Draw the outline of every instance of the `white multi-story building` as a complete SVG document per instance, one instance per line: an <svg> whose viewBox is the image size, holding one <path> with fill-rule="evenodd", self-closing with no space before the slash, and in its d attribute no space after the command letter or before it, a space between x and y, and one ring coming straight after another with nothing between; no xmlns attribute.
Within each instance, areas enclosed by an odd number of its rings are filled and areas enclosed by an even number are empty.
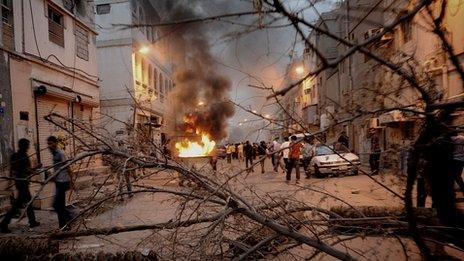
<svg viewBox="0 0 464 261"><path fill-rule="evenodd" d="M170 54L166 41L162 36L162 30L155 27L140 27L136 25L157 23L161 19L154 6L147 0L133 0L129 1L113 0L96 0L96 22L99 26L99 34L97 40L101 82L101 111L103 116L108 116L101 122L113 137L125 137L135 129L137 134L141 132L157 140L163 140L164 135L159 126L166 122L165 115L168 101L167 94L174 87L171 79L172 69ZM123 26L113 26L121 23Z"/></svg>
<svg viewBox="0 0 464 261"><path fill-rule="evenodd" d="M97 33L94 28L94 10L93 1L63 0L29 0L21 1L5 0L0 2L2 15L1 34L1 62L2 68L0 75L2 80L0 100L1 104L0 122L2 126L1 133L3 147L0 163L7 163L8 154L13 150L19 138L28 138L37 150L37 160L45 165L51 164L51 156L46 147L46 140L49 135L56 135L62 138L67 152L71 154L78 152L80 144L57 126L45 120L44 116L54 113L70 118L90 122L94 120L99 101L99 90L96 41ZM69 129L75 127L68 124Z"/></svg>

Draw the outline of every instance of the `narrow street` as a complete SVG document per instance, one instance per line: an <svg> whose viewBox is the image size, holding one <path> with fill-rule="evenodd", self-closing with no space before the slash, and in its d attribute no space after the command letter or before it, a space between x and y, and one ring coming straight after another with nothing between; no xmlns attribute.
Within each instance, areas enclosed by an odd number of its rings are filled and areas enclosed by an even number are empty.
<svg viewBox="0 0 464 261"><path fill-rule="evenodd" d="M243 174L242 185L236 187L237 192L247 186L248 198L265 196L292 195L303 202L313 204L319 207L327 208L344 205L340 200L347 202L354 206L374 206L393 207L401 204L401 200L395 198L379 186L375 184L367 177L361 175L335 178L317 179L306 179L302 176L301 182L297 184L294 180L287 185L283 172L276 173L271 170L271 162L267 159L265 168L268 170L263 174L260 173L260 167L256 166L254 172L247 175ZM136 195L126 200L123 204L95 217L88 223L90 227L107 227L157 223L169 221L174 215L176 210L172 196L164 194L145 195ZM64 251L68 247L70 251L119 251L136 249L143 252L148 250L143 248L143 240L152 240L161 234L149 231L121 233L102 238L93 236L80 238L62 245ZM226 171L237 171L245 164L235 159L232 164L228 164L225 160L219 160L219 173ZM178 188L178 185L165 185L168 179L160 177L154 177L143 184L158 187ZM376 177L391 188L397 188L393 175L383 177ZM310 189L329 193L338 199L331 198ZM256 195L249 194L252 190ZM302 187L311 188L302 190Z"/></svg>

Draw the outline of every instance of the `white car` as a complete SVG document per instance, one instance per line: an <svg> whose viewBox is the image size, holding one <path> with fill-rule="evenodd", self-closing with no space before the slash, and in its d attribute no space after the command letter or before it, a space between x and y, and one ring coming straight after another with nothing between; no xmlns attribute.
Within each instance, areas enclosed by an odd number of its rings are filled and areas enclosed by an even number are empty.
<svg viewBox="0 0 464 261"><path fill-rule="evenodd" d="M311 170L314 175L319 178L328 177L329 175L333 175L338 176L339 174L358 175L358 168L360 165L360 161L358 156L350 152L345 148L341 146L337 146L336 153L334 151L332 146L323 145L319 145L315 147L314 156L311 160L310 164Z"/></svg>

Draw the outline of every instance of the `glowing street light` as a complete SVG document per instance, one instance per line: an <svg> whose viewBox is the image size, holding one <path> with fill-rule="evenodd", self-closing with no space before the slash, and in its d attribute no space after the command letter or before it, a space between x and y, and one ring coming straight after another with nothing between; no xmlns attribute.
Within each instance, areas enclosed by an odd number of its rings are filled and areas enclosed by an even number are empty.
<svg viewBox="0 0 464 261"><path fill-rule="evenodd" d="M270 117L270 115L269 114L265 114L264 117L264 118L269 119Z"/></svg>
<svg viewBox="0 0 464 261"><path fill-rule="evenodd" d="M144 46L139 49L139 53L143 54L147 54L150 50L151 49L147 46Z"/></svg>
<svg viewBox="0 0 464 261"><path fill-rule="evenodd" d="M206 102L200 101L198 102L198 106L202 106L206 104L204 103Z"/></svg>
<svg viewBox="0 0 464 261"><path fill-rule="evenodd" d="M304 67L302 66L298 66L295 68L295 72L299 75L303 74L305 71Z"/></svg>

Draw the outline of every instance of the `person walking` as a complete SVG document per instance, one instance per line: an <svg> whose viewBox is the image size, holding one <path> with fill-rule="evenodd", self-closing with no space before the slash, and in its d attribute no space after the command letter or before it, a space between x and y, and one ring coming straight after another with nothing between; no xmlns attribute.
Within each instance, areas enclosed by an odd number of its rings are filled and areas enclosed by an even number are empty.
<svg viewBox="0 0 464 261"><path fill-rule="evenodd" d="M244 146L244 151L246 166L247 169L251 168L251 173L252 172L254 172L253 165L253 146L249 143L251 142L247 141L246 142ZM249 171L250 173L250 170L248 170Z"/></svg>
<svg viewBox="0 0 464 261"><path fill-rule="evenodd" d="M253 143L252 145L253 151L253 160L256 160L258 153L258 145L257 143Z"/></svg>
<svg viewBox="0 0 464 261"><path fill-rule="evenodd" d="M264 169L265 164L265 160L267 156L267 146L265 142L266 141L261 141L259 145L258 146L258 152L261 168L261 173L265 174L265 167Z"/></svg>
<svg viewBox="0 0 464 261"><path fill-rule="evenodd" d="M50 151L53 157L53 165L55 180L55 188L56 188L53 206L57 214L59 223L59 228L63 228L68 222L71 218L71 214L66 208L66 192L70 189L71 179L71 170L69 166L63 168L67 161L65 153L62 150L58 149L58 139L54 136L49 136L47 140L47 144Z"/></svg>
<svg viewBox="0 0 464 261"><path fill-rule="evenodd" d="M227 161L230 165L231 164L232 156L232 148L231 144L227 144L226 147L226 153Z"/></svg>
<svg viewBox="0 0 464 261"><path fill-rule="evenodd" d="M279 144L277 137L273 142L272 145L273 151L272 158L272 162L275 173L276 172L278 171L278 168L280 164L281 152L280 153L281 146L280 142Z"/></svg>
<svg viewBox="0 0 464 261"><path fill-rule="evenodd" d="M237 148L238 152L238 157L239 161L243 161L244 159L244 146L242 141L238 146Z"/></svg>
<svg viewBox="0 0 464 261"><path fill-rule="evenodd" d="M370 128L368 136L369 139L370 137L371 153L369 159L370 167L371 171L371 175L375 175L379 173L380 158L381 152L380 144L380 140L378 131L374 128Z"/></svg>
<svg viewBox="0 0 464 261"><path fill-rule="evenodd" d="M282 150L282 156L284 163L285 171L288 170L289 166L289 156L290 150L289 145L290 147L290 142L288 137L285 137L280 149Z"/></svg>
<svg viewBox="0 0 464 261"><path fill-rule="evenodd" d="M313 140L309 138L306 138L301 149L302 161L303 168L305 172L307 180L308 179L310 178L310 171L309 166L312 158L314 154L314 151Z"/></svg>
<svg viewBox="0 0 464 261"><path fill-rule="evenodd" d="M346 131L342 131L339 136L337 141L347 149L349 149L349 137L347 135Z"/></svg>
<svg viewBox="0 0 464 261"><path fill-rule="evenodd" d="M453 154L453 162L451 167L452 171L452 175L454 176L455 181L458 185L460 189L464 196L464 182L462 177L462 173L464 165L464 136L459 134L460 135L456 135L451 138L453 142L454 147Z"/></svg>
<svg viewBox="0 0 464 261"><path fill-rule="evenodd" d="M231 151L232 159L236 159L238 158L237 155L237 144L233 144L232 142L231 147Z"/></svg>
<svg viewBox="0 0 464 261"><path fill-rule="evenodd" d="M6 213L0 224L0 231L3 233L10 233L8 226L14 215L18 213L19 209L23 206L29 203L32 198L30 192L28 179L32 174L34 169L31 167L31 163L27 153L30 147L30 141L23 138L18 141L18 151L12 154L10 161L10 175L14 178L18 196L12 205L11 209ZM35 214L32 205L26 206L26 211L29 223L29 227L33 228L41 225L36 220ZM35 168L41 167L40 165Z"/></svg>
<svg viewBox="0 0 464 261"><path fill-rule="evenodd" d="M296 173L296 177L297 183L300 179L300 168L299 164L301 152L301 147L302 147L301 143L297 142L297 140L298 140L296 136L292 136L291 139L292 140L290 144L289 151L288 165L286 177L287 182L291 180L291 174L294 167L295 169Z"/></svg>

